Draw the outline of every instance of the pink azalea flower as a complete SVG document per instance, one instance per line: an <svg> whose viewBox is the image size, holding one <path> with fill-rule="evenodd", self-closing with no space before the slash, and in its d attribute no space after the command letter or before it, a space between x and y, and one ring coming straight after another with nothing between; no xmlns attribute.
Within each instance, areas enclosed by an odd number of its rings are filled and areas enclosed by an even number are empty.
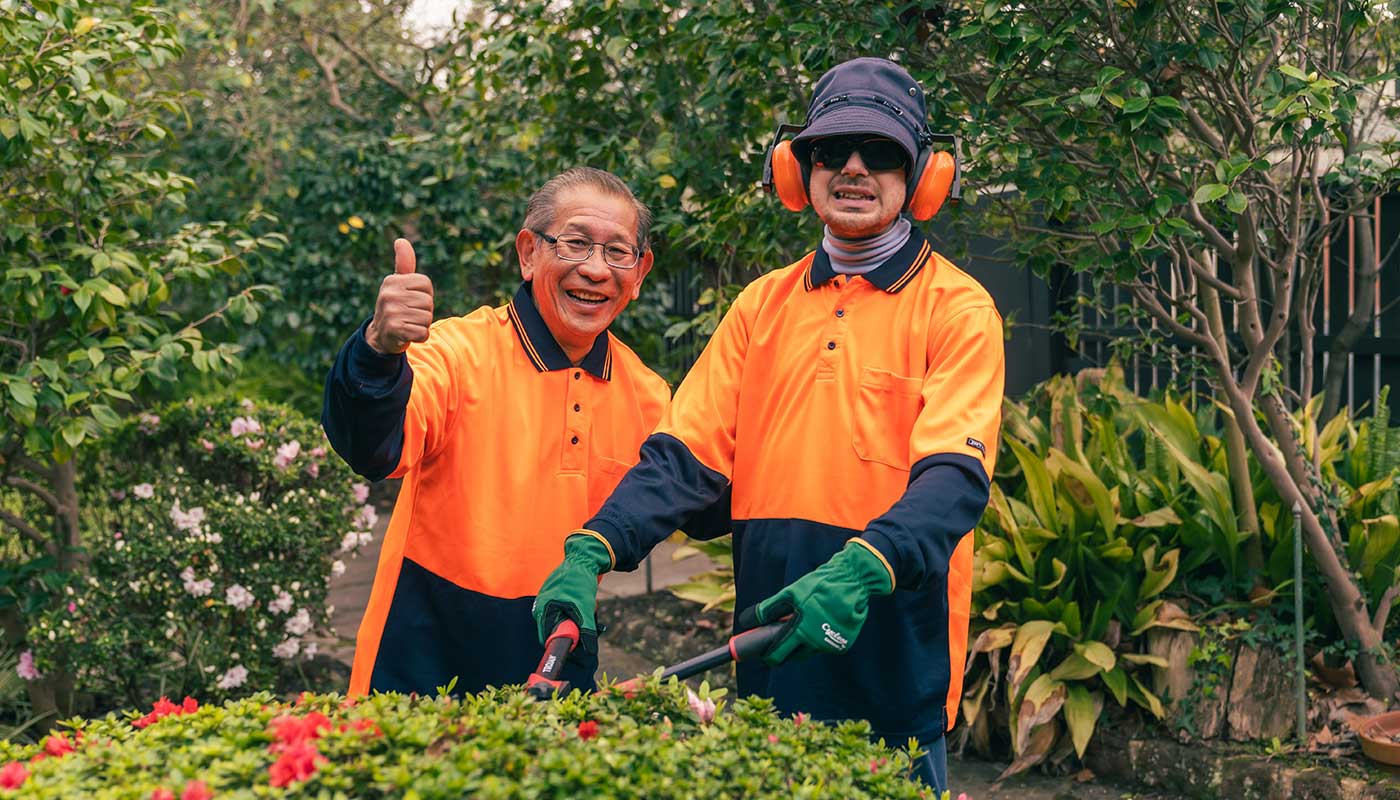
<svg viewBox="0 0 1400 800"><path fill-rule="evenodd" d="M212 791L203 781L191 780L186 785L180 797L180 800L211 800L214 795Z"/></svg>
<svg viewBox="0 0 1400 800"><path fill-rule="evenodd" d="M150 499L153 495L153 486L149 483L143 483L132 487L132 493L137 497L143 499Z"/></svg>
<svg viewBox="0 0 1400 800"><path fill-rule="evenodd" d="M200 444L206 452L211 452L215 449L215 445L211 442L204 439L200 439Z"/></svg>
<svg viewBox="0 0 1400 800"><path fill-rule="evenodd" d="M261 426L256 419L249 417L237 417L232 422L230 428L230 435L236 438L249 433L258 433L262 430Z"/></svg>
<svg viewBox="0 0 1400 800"><path fill-rule="evenodd" d="M286 469L290 464L300 453L300 443L296 439L279 447L273 461L274 465L281 469Z"/></svg>
<svg viewBox="0 0 1400 800"><path fill-rule="evenodd" d="M357 483L352 486L356 504L362 504L367 501L369 494L369 488L367 484L363 483Z"/></svg>
<svg viewBox="0 0 1400 800"><path fill-rule="evenodd" d="M696 713L701 724L708 724L713 721L716 709L716 705L713 700L709 699L703 700L691 690L687 687L687 698L690 709Z"/></svg>
<svg viewBox="0 0 1400 800"><path fill-rule="evenodd" d="M42 678L42 675L35 666L32 650L25 650L20 654L18 663L16 669L18 676L27 681L32 681Z"/></svg>

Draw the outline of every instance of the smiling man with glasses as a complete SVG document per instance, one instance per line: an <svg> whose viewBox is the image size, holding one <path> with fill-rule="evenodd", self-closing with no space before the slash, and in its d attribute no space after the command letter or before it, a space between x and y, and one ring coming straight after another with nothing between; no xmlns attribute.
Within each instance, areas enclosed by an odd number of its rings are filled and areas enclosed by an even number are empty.
<svg viewBox="0 0 1400 800"><path fill-rule="evenodd" d="M403 477L358 638L350 686L352 695L376 690L429 693L454 681L457 693L524 681L543 654L530 615L534 592L559 558L565 534L591 516L638 457L639 444L660 418L670 396L665 382L608 332L610 324L638 293L654 259L647 242L651 213L615 175L586 167L556 175L532 196L515 243L523 282L507 305L434 321L433 282L418 270L412 246L404 239L395 241L395 272L383 280L372 317L342 347L326 384L323 424L331 444L358 473L372 480ZM596 645L587 635L562 676L576 687L592 687ZM698 516L693 525L727 530L727 504L717 503L713 517Z"/></svg>

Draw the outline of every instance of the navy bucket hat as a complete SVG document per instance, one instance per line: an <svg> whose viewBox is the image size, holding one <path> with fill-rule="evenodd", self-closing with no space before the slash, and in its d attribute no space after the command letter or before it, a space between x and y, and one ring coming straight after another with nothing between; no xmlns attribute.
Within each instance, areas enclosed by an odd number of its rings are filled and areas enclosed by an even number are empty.
<svg viewBox="0 0 1400 800"><path fill-rule="evenodd" d="M793 140L794 153L806 165L812 140L833 136L864 134L888 138L898 143L906 152L911 165L916 163L927 117L925 92L905 69L887 59L864 57L844 62L825 73L817 83L804 128Z"/></svg>

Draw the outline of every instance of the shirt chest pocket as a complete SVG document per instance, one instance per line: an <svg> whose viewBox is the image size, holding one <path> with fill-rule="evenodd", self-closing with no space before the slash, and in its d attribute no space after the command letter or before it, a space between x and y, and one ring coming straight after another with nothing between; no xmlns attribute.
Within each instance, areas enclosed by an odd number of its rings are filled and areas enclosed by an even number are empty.
<svg viewBox="0 0 1400 800"><path fill-rule="evenodd" d="M594 515L611 494L632 465L625 462L602 456L595 455L590 458L588 474L588 517Z"/></svg>
<svg viewBox="0 0 1400 800"><path fill-rule="evenodd" d="M890 371L865 366L861 373L852 408L852 425L854 449L859 458L904 470L910 468L909 455L910 439L915 422L923 406L921 378L902 376Z"/></svg>

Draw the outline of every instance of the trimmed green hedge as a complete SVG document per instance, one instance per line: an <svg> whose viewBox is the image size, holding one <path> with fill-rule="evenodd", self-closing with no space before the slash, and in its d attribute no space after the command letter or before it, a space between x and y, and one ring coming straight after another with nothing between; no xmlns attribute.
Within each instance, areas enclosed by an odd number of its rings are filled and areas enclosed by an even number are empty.
<svg viewBox="0 0 1400 800"><path fill-rule="evenodd" d="M698 696L674 680L664 685L653 677L645 687L627 696L605 689L590 696L577 692L545 704L528 699L517 685L460 698L382 694L355 702L336 695L304 695L295 703L279 702L266 693L216 706L162 702L146 714L131 711L97 720L72 719L38 745L0 744L0 798L208 798L213 797L428 798L928 798L933 793L907 778L909 755L870 742L866 723L823 724L778 716L767 699L745 698L729 708L703 685Z"/></svg>

